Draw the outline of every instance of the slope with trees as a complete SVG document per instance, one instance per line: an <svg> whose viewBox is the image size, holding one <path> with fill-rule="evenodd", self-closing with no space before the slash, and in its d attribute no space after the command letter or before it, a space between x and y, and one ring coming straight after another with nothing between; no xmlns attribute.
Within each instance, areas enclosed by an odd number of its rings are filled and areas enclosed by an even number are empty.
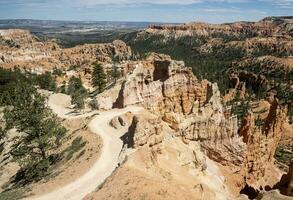
<svg viewBox="0 0 293 200"><path fill-rule="evenodd" d="M20 169L12 182L14 186L27 184L36 181L38 181L48 174L49 168L58 160L60 155L54 153L60 144L66 132L66 130L57 118L46 105L46 99L38 91L32 80L18 71L13 71L0 69L1 73L0 80L0 98L0 105L5 108L4 111L4 122L1 123L1 135L8 134L10 129L15 128L19 134L14 140L10 153L14 161L19 162Z"/></svg>

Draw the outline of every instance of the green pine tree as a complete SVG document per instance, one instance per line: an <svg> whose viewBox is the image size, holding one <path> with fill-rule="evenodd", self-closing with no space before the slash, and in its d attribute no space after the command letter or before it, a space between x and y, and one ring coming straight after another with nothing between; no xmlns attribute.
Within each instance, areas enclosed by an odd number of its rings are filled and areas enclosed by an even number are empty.
<svg viewBox="0 0 293 200"><path fill-rule="evenodd" d="M70 78L68 85L67 93L70 95L71 95L81 88L83 88L83 86L82 81L80 77L78 78L73 76L73 77Z"/></svg>
<svg viewBox="0 0 293 200"><path fill-rule="evenodd" d="M76 105L77 108L80 109L84 108L84 99L88 96L88 92L87 91L84 87L80 78L75 77L71 77L69 81L68 88L68 93L71 97L71 103L75 105Z"/></svg>
<svg viewBox="0 0 293 200"><path fill-rule="evenodd" d="M66 130L61 124L57 118L46 105L44 97L40 95L34 87L26 82L21 84L17 84L11 92L12 94L9 100L10 107L7 107L4 112L4 116L6 123L6 129L16 128L18 132L23 133L18 137L16 138L12 147L11 154L16 161L21 165L21 170L16 174L16 179L23 184L34 181L39 180L46 175L50 166L54 161L52 151L58 147L62 138L64 137Z"/></svg>
<svg viewBox="0 0 293 200"><path fill-rule="evenodd" d="M100 93L103 92L106 86L107 81L106 80L106 75L104 71L102 66L100 64L96 64L93 66L92 79L92 85L98 89L96 90Z"/></svg>

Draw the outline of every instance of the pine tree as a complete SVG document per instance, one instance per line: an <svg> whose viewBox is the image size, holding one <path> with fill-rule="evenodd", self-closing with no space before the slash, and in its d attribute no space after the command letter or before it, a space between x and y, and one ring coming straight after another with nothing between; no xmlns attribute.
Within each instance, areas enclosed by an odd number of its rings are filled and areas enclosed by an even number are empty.
<svg viewBox="0 0 293 200"><path fill-rule="evenodd" d="M78 78L73 76L73 77L70 78L68 85L67 93L70 95L71 95L81 88L83 88L83 86L82 81L80 77Z"/></svg>
<svg viewBox="0 0 293 200"><path fill-rule="evenodd" d="M68 94L70 94L71 98L71 103L76 105L78 109L80 109L84 108L84 99L88 96L88 92L87 91L84 87L80 78L73 77L69 80L68 89Z"/></svg>
<svg viewBox="0 0 293 200"><path fill-rule="evenodd" d="M93 68L92 77L92 85L98 89L96 90L100 93L103 92L106 86L106 75L104 71L102 66L99 64L95 64Z"/></svg>
<svg viewBox="0 0 293 200"><path fill-rule="evenodd" d="M83 109L84 107L84 101L88 94L86 89L83 87L77 90L73 93L71 95L71 103L75 105L79 109Z"/></svg>
<svg viewBox="0 0 293 200"><path fill-rule="evenodd" d="M56 117L46 105L44 97L40 95L34 87L27 83L23 83L17 85L12 92L12 94L9 102L11 106L7 108L4 113L7 129L16 128L18 132L22 133L21 136L17 137L12 147L11 154L16 161L20 164L21 168L16 177L19 181L25 183L41 179L47 172L52 162L52 151L58 147L62 138L65 134L66 130L60 123Z"/></svg>

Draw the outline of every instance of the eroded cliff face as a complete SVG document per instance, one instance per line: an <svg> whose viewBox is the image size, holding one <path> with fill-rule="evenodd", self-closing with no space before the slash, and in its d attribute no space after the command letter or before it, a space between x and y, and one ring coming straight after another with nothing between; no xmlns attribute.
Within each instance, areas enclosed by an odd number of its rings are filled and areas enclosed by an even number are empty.
<svg viewBox="0 0 293 200"><path fill-rule="evenodd" d="M238 22L227 24L190 23L179 25L157 25L151 26L144 31L139 32L133 40L134 45L142 40L148 41L148 45L152 44L153 40L152 37L159 39L159 44L164 44L169 45L170 43L182 43L183 47L188 54L194 55L199 54L203 55L208 54L218 54L220 50L229 52L232 48L235 51L234 54L240 53L246 56L273 55L284 57L292 55L292 49L293 45L292 40L293 35L292 32L293 22L292 17L287 19L281 18L277 19L267 18L258 22L249 23L247 22ZM159 49L164 51L164 46ZM179 51L179 56L184 57L184 55L181 55ZM232 55L226 55L229 57L234 56Z"/></svg>
<svg viewBox="0 0 293 200"><path fill-rule="evenodd" d="M64 49L59 47L55 41L51 41L41 42L27 31L23 30L12 29L8 30L1 30L0 35L0 63L1 67L11 69L17 68L29 71L33 73L41 74L47 71L51 72L55 69L59 69L64 72L66 72L66 76L81 76L86 83L90 81L90 75L93 63L99 62L105 67L105 71L112 67L113 59L124 60L128 60L132 55L131 49L123 42L119 40L113 41L112 43L100 44L91 44L81 45L71 48Z"/></svg>
<svg viewBox="0 0 293 200"><path fill-rule="evenodd" d="M260 188L265 186L269 186L271 187L279 181L280 175L278 171L274 165L274 155L279 141L280 141L282 134L284 130L284 126L286 122L286 109L279 106L276 100L272 103L268 115L263 120L262 126L256 125L256 121L252 113L250 113L244 118L244 122L242 126L239 131L239 135L243 136L243 140L247 145L247 151L245 157L245 179L247 184L252 187L256 188Z"/></svg>
<svg viewBox="0 0 293 200"><path fill-rule="evenodd" d="M177 156L176 160L188 159L185 163L192 163L193 168L204 172L207 168L206 157L211 159L231 172L226 179L237 179L232 187L235 195L246 186L259 190L267 186L273 186L279 179L280 173L274 165L274 156L276 148L281 136L286 118L286 110L280 107L277 101L273 102L268 112L263 118L263 126L256 125L256 118L253 113L249 113L243 120L242 126L239 127L237 116L233 116L227 108L223 106L218 86L205 80L200 81L195 77L189 68L185 67L183 62L175 61L164 55L153 54L147 60L136 63L136 67L133 71L119 86L115 86L112 90L112 97L108 96L109 90L98 97L98 102L107 102L107 106L100 104L102 108L110 109L116 107L120 108L133 105L139 105L145 107L151 114L143 115L134 117L130 126L128 134L124 136L124 141L129 147L137 149L146 148L152 149L153 155L165 155L169 147L180 142L183 147L178 151L181 156ZM103 100L107 97L107 101Z"/></svg>
<svg viewBox="0 0 293 200"><path fill-rule="evenodd" d="M178 31L176 32L182 31L183 34L192 34L200 36L211 36L219 34L224 34L232 36L241 37L241 36L252 37L258 36L260 37L281 36L285 36L292 35L292 26L293 28L292 18L280 18L276 19L268 17L258 22L252 23L246 22L242 22L222 24L192 23L187 23L179 26L169 25L154 25L150 27L148 31L151 32L155 30L164 31Z"/></svg>
<svg viewBox="0 0 293 200"><path fill-rule="evenodd" d="M286 110L272 97L268 107L268 111L262 114L260 122L259 115L252 111L245 116L241 126L239 126L239 119L231 113L229 108L223 105L218 86L205 80L200 81L193 74L192 69L185 67L184 62L172 60L169 56L158 54L153 54L143 61L129 61L120 65L124 78L118 80L112 88L97 96L98 108L106 110L136 105L143 106L147 112L134 116L130 114L112 119L110 125L115 128L128 127L128 133L121 138L127 147L136 151L129 160L127 164L134 168L141 168L150 175L160 177L160 180L179 183L198 191L196 194L206 193L210 196L205 199L224 199L229 196L228 189L221 186L228 186L231 193L237 195L244 188L250 187L259 190L268 186L273 187L280 179L280 173L274 165L274 155L286 122ZM83 45L68 49L62 49L53 42L39 43L28 32L12 30L7 32L1 32L3 44L0 50L2 66L9 68L13 67L26 66L39 74L45 69L51 70L55 67L68 68L74 66L80 66L76 71L86 78L90 73L90 66L96 61L111 65L113 56L128 60L131 55L131 50L122 41L115 41L110 44L101 44ZM242 70L234 71L231 80L235 82L234 97L237 90L242 90L245 98L245 83L258 84L268 87L269 80L245 69L252 61L248 61L240 66ZM276 29L268 31L266 23L256 29L258 35L272 35L281 34L283 30ZM215 34L220 30L229 33L238 27L229 25L222 27L209 27L208 32ZM252 34L254 30L251 25L239 24L236 34ZM246 49L258 47L264 44L258 41L251 44L249 39L242 44L248 45ZM195 32L201 30L200 34L206 35L206 25L193 25ZM213 50L207 45L199 49L208 52ZM160 31L170 31L169 28L162 28L154 27ZM289 45L288 49L291 50L293 44L284 42L284 46ZM286 48L281 47L280 52L287 52ZM242 33L249 29L252 33ZM223 172L224 178L221 177L220 168ZM274 37L273 42L279 41ZM40 70L33 67L40 66Z"/></svg>
<svg viewBox="0 0 293 200"><path fill-rule="evenodd" d="M198 77L207 79L213 82L217 82L222 93L230 89L230 93L225 97L224 101L231 101L239 94L242 99L249 95L253 96L257 99L276 97L282 102L292 107L291 101L293 92L292 87L292 71L293 37L292 32L293 22L292 17L270 17L257 22L238 22L226 24L221 24L191 23L179 25L160 25L150 26L147 30L141 31L134 36L129 42L133 49L142 53L152 51L169 54L176 58L184 60L188 66L192 66L194 71ZM292 112L288 111L289 118L292 118Z"/></svg>
<svg viewBox="0 0 293 200"><path fill-rule="evenodd" d="M0 67L8 69L18 69L27 71L34 74L42 74L46 72L56 73L58 74L57 83L62 84L67 81L73 76L81 78L83 82L87 87L91 87L91 74L94 63L98 63L102 65L106 74L110 75L114 67L114 59L121 61L129 60L132 56L132 52L129 46L128 46L122 41L116 40L111 43L99 44L89 44L81 45L71 48L60 48L55 40L45 41L40 41L28 31L15 29L0 30ZM122 75L129 72L125 66L122 71Z"/></svg>

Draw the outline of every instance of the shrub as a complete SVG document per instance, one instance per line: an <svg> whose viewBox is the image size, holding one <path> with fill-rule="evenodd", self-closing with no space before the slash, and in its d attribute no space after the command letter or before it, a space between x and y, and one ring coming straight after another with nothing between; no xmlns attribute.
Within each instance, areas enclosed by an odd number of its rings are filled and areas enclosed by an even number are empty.
<svg viewBox="0 0 293 200"><path fill-rule="evenodd" d="M52 73L47 72L44 74L38 75L36 78L36 84L39 85L40 88L43 89L51 91L56 91L57 86L56 83L55 78L50 74Z"/></svg>
<svg viewBox="0 0 293 200"><path fill-rule="evenodd" d="M65 159L68 160L69 160L73 157L74 153L79 152L86 144L87 143L83 141L82 137L78 137L76 138L72 141L71 146L70 146L62 153L65 155Z"/></svg>
<svg viewBox="0 0 293 200"><path fill-rule="evenodd" d="M92 110L94 110L98 109L98 102L96 98L95 98L89 102L89 106L90 106Z"/></svg>
<svg viewBox="0 0 293 200"><path fill-rule="evenodd" d="M80 78L72 77L69 81L67 93L71 96L71 100L72 104L76 105L78 109L80 109L84 108L84 99L88 96L88 92L87 91L84 87Z"/></svg>
<svg viewBox="0 0 293 200"><path fill-rule="evenodd" d="M81 88L75 91L75 92L71 94L71 103L75 105L77 105L75 106L79 109L83 109L84 107L84 101L87 96L87 90L83 88Z"/></svg>

